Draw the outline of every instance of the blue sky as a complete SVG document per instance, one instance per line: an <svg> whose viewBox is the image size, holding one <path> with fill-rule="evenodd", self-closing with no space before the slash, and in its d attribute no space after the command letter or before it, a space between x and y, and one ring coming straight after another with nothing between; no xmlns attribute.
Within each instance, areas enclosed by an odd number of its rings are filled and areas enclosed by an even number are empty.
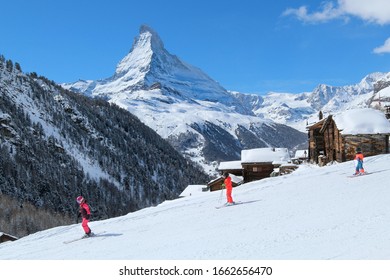
<svg viewBox="0 0 390 280"><path fill-rule="evenodd" d="M141 25L146 24L158 33L170 53L201 69L227 89L250 93L264 94L270 91L298 93L312 90L320 83L338 86L358 83L364 76L373 72L390 72L390 0L340 0L336 1L282 0L226 0L222 1L202 0L127 0L61 1L39 0L33 1L11 0L0 0L1 13L0 54L20 64L24 72L35 72L59 83L75 81L79 79L97 79L108 78L114 73L116 65L129 51Z"/></svg>

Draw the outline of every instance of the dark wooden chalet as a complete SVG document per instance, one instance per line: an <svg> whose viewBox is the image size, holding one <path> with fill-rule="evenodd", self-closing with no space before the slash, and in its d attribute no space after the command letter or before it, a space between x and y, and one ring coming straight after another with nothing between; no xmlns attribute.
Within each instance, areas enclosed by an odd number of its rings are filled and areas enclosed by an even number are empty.
<svg viewBox="0 0 390 280"><path fill-rule="evenodd" d="M209 182L207 185L210 191L216 191L226 188L221 185L224 183L224 178L221 176ZM239 185L243 182L243 178L241 176L237 176L230 174L230 176L232 180L232 184L233 188Z"/></svg>
<svg viewBox="0 0 390 280"><path fill-rule="evenodd" d="M270 177L271 173L282 164L290 161L290 157L287 149L283 148L258 148L260 149L242 150L241 155L241 163L243 170L244 183L259 180Z"/></svg>
<svg viewBox="0 0 390 280"><path fill-rule="evenodd" d="M222 185L224 181L224 179L223 177L219 177L209 182L207 185L211 193L211 191L216 191L220 190L224 188Z"/></svg>
<svg viewBox="0 0 390 280"><path fill-rule="evenodd" d="M385 153L389 153L390 122L386 119L384 114L377 110L365 108L366 109L358 109L347 111L335 116L330 115L322 119L318 122L307 127L308 131L309 149L309 157L311 162L320 163L324 163L333 161L342 162L354 159L357 147L361 148L364 156L371 156Z"/></svg>
<svg viewBox="0 0 390 280"><path fill-rule="evenodd" d="M339 159L339 161L345 161L345 159L343 160L340 146L342 142L341 138L341 134L337 128L332 116L328 116L327 118L323 119L316 123L308 127L309 148L308 155L311 162L320 163L322 156L326 156L330 161Z"/></svg>
<svg viewBox="0 0 390 280"><path fill-rule="evenodd" d="M17 237L1 232L0 233L0 243L6 242L9 241L14 241L18 239Z"/></svg>
<svg viewBox="0 0 390 280"><path fill-rule="evenodd" d="M236 176L243 176L243 168L241 164L241 160L237 161L232 161L220 162L219 167L218 165L218 170L222 176L226 171L227 172Z"/></svg>

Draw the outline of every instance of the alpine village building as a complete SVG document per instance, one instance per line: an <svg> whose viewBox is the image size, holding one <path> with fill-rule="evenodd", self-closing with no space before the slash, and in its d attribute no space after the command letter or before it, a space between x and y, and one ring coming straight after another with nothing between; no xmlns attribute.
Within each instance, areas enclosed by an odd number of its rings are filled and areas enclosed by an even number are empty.
<svg viewBox="0 0 390 280"><path fill-rule="evenodd" d="M355 159L357 147L361 149L365 157L381 154L389 153L390 122L382 112L378 110L367 108L359 109L348 110L336 115L330 115L323 118L321 112L319 121L307 127L309 142L309 156L310 162L317 163L321 165L334 161L341 162Z"/></svg>

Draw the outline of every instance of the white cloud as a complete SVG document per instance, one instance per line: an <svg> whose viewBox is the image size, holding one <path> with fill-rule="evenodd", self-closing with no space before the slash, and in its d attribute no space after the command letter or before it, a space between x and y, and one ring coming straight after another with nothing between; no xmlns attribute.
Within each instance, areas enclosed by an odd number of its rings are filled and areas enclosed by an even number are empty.
<svg viewBox="0 0 390 280"><path fill-rule="evenodd" d="M296 16L299 20L310 23L320 23L329 21L338 18L342 17L343 15L342 11L338 8L334 7L333 3L329 2L323 4L322 9L321 11L312 13L309 13L307 7L305 6L301 6L300 8L296 9L291 8L286 10L283 14L285 16L291 15Z"/></svg>
<svg viewBox="0 0 390 280"><path fill-rule="evenodd" d="M383 45L374 49L373 52L377 54L388 53L390 53L390 38L388 38Z"/></svg>
<svg viewBox="0 0 390 280"><path fill-rule="evenodd" d="M338 0L339 5L341 10L347 14L355 16L360 18L366 21L373 22L382 25L386 24L390 24L390 1L386 0Z"/></svg>
<svg viewBox="0 0 390 280"><path fill-rule="evenodd" d="M390 0L338 0L336 5L333 1L327 1L323 3L319 10L320 11L310 13L305 5L296 9L290 8L284 11L283 16L294 16L300 20L307 23L322 23L337 19L342 19L346 21L352 16L359 18L365 21L381 25L390 24ZM372 51L377 54L390 53L390 38L386 40L383 46L377 47Z"/></svg>
<svg viewBox="0 0 390 280"><path fill-rule="evenodd" d="M322 4L319 11L310 13L305 5L297 9L291 8L287 9L283 14L285 16L291 15L296 16L299 20L310 23L321 23L336 19L348 19L351 15L367 21L382 25L386 24L390 24L390 1L386 0L338 0L336 5L333 1L327 1Z"/></svg>

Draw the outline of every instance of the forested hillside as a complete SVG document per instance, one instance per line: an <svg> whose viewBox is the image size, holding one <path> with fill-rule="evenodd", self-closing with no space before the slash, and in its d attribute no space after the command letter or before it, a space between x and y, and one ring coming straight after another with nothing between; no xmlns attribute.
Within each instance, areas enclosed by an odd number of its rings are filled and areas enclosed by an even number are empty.
<svg viewBox="0 0 390 280"><path fill-rule="evenodd" d="M157 204L167 199L174 199L189 184L206 183L209 177L191 162L185 159L164 140L129 112L100 99L93 99L65 90L49 80L34 73L24 74L19 64L0 56L0 193L16 199L21 203L27 202L41 209L73 216L76 210L75 197L80 194L86 197L92 206L94 219L106 218L124 214L144 207ZM2 215L0 219L13 219ZM17 231L10 234L18 235Z"/></svg>

